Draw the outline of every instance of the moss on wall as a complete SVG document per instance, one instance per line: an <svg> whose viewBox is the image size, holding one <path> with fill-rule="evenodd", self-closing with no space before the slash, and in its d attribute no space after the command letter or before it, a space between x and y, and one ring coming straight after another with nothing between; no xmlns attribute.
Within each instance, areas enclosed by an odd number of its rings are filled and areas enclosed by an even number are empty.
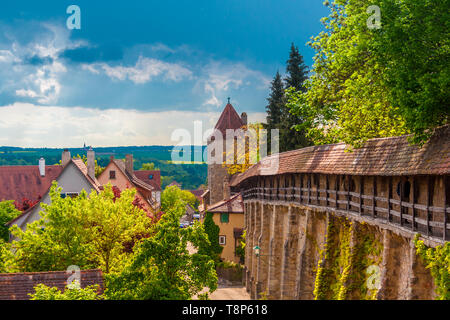
<svg viewBox="0 0 450 320"><path fill-rule="evenodd" d="M367 299L375 299L377 292L376 288L372 290L367 287L367 283L371 274L366 272L371 265L379 266L381 262L383 249L381 243L376 237L376 233L369 229L368 225L352 222L344 217L337 217L330 215L327 229L326 242L324 248L320 252L320 257L316 274L314 294L315 299L320 300Z"/></svg>
<svg viewBox="0 0 450 320"><path fill-rule="evenodd" d="M432 248L427 247L422 240L419 240L420 236L418 233L414 240L416 248L416 254L420 256L425 264L427 269L430 269L436 289L436 299L441 300L450 300L450 242L447 242L443 245Z"/></svg>

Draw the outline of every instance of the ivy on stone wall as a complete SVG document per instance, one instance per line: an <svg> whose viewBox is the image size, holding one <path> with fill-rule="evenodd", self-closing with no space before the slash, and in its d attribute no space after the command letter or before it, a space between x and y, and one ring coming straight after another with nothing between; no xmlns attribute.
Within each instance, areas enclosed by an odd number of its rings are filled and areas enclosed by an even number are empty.
<svg viewBox="0 0 450 320"><path fill-rule="evenodd" d="M370 289L366 286L370 275L366 272L370 266L374 265L378 266L381 262L383 248L381 242L377 240L373 232L370 232L365 224L357 224L358 230L355 230L355 224L344 217L334 217L330 216L327 229L326 241L323 250L319 251L320 258L318 264L315 282L314 294L315 300L342 300L351 298L356 299L375 299L378 289Z"/></svg>
<svg viewBox="0 0 450 320"><path fill-rule="evenodd" d="M416 248L416 254L420 256L426 264L426 268L430 269L436 288L436 299L441 300L450 300L450 242L447 242L443 245L432 248L425 246L423 240L419 240L420 235L416 234L414 241Z"/></svg>

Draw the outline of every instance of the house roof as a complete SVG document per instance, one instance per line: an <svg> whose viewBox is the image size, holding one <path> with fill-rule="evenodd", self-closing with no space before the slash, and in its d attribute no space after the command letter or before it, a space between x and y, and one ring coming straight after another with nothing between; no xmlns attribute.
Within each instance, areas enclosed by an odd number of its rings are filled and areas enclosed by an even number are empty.
<svg viewBox="0 0 450 320"><path fill-rule="evenodd" d="M137 187L143 188L145 190L150 191L154 191L155 187L152 185L143 181L136 176L136 171L132 174L128 173L126 169L126 165L124 160L122 159L114 159L112 160L116 165L129 180L131 182Z"/></svg>
<svg viewBox="0 0 450 320"><path fill-rule="evenodd" d="M221 201L218 202L208 207L207 207L206 211L213 213L244 213L244 209L242 196L239 193L232 196L228 199Z"/></svg>
<svg viewBox="0 0 450 320"><path fill-rule="evenodd" d="M51 179L46 186L46 188L40 197L42 198L49 192L52 182L58 178L69 164L73 163L78 170L82 173L85 178L97 192L100 192L101 185L96 178L92 179L88 174L87 167L81 159L72 159L69 163L64 166L59 165L50 167L58 167L58 171L60 172ZM33 208L40 204L37 202L34 206L25 211L14 219L8 222L6 225L11 226L16 221L26 215L29 215ZM23 186L24 190L29 187L28 184L27 186ZM25 222L30 217L26 217ZM47 171L46 174L47 177ZM34 166L29 166L32 167Z"/></svg>
<svg viewBox="0 0 450 320"><path fill-rule="evenodd" d="M139 170L134 172L137 178L147 184L152 186L156 191L161 191L161 175L159 170ZM151 180L149 177L151 174L153 177Z"/></svg>
<svg viewBox="0 0 450 320"><path fill-rule="evenodd" d="M267 157L251 167L245 172L232 177L231 186L236 186L247 179L256 176L267 176L288 173L312 173L335 174L370 175L389 176L429 174L433 175L442 175L450 173L450 126L446 125L435 130L430 140L421 147L416 145L409 145L408 136L372 139L368 140L362 148L356 149L352 152L346 151L347 147L345 143L316 146L286 152Z"/></svg>
<svg viewBox="0 0 450 320"><path fill-rule="evenodd" d="M237 129L241 128L244 124L242 120L234 108L230 103L228 103L222 113L217 123L216 124L215 129L217 129L221 131L224 136L226 133L226 129Z"/></svg>
<svg viewBox="0 0 450 320"><path fill-rule="evenodd" d="M42 198L50 187L53 180L55 180L61 173L64 167L57 165L45 166L45 177L40 177L39 166L0 166L0 201L7 200L14 200L21 201L24 199L28 199L34 202Z"/></svg>
<svg viewBox="0 0 450 320"><path fill-rule="evenodd" d="M54 271L52 272L42 272L20 273L12 273L0 274L0 300L29 300L30 298L29 294L34 293L34 286L42 283L50 287L56 287L62 291L63 291L67 283L70 274L65 271ZM97 284L100 286L99 290L99 294L103 293L104 286L102 272L101 270L80 270L81 279L80 284L82 288L92 285Z"/></svg>
<svg viewBox="0 0 450 320"><path fill-rule="evenodd" d="M196 189L198 190L189 190L189 192L190 192L200 201L202 200L202 196L204 192L204 190L200 189Z"/></svg>
<svg viewBox="0 0 450 320"><path fill-rule="evenodd" d="M101 185L96 178L91 178L88 174L88 170L86 166L82 160L80 159L74 159L70 160L75 164L75 166L79 169L89 182L94 188L98 193L100 190Z"/></svg>
<svg viewBox="0 0 450 320"><path fill-rule="evenodd" d="M171 182L168 186L168 187L173 186L178 186L176 187L181 188L181 184L174 180L174 181Z"/></svg>

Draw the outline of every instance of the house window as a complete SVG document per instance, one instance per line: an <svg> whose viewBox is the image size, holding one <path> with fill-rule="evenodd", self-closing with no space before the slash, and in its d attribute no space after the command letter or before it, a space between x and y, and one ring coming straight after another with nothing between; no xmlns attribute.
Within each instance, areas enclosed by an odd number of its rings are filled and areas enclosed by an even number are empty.
<svg viewBox="0 0 450 320"><path fill-rule="evenodd" d="M221 223L228 223L229 221L229 213L221 213L220 220Z"/></svg>
<svg viewBox="0 0 450 320"><path fill-rule="evenodd" d="M219 244L222 245L226 245L226 236L224 235L219 235Z"/></svg>
<svg viewBox="0 0 450 320"><path fill-rule="evenodd" d="M112 169L109 173L110 177L110 179L116 179L116 172L113 170Z"/></svg>
<svg viewBox="0 0 450 320"><path fill-rule="evenodd" d="M153 174L151 174L147 177L151 180L153 179Z"/></svg>

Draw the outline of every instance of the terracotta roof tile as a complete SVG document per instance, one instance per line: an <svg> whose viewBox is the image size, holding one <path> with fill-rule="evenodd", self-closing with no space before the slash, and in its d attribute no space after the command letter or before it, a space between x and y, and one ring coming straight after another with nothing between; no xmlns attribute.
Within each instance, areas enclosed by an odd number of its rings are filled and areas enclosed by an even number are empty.
<svg viewBox="0 0 450 320"><path fill-rule="evenodd" d="M228 103L222 113L215 127L215 129L217 129L221 131L224 136L226 133L226 129L237 129L241 128L244 124L241 119L240 117L234 108L230 103Z"/></svg>
<svg viewBox="0 0 450 320"><path fill-rule="evenodd" d="M28 199L32 201L36 201L45 194L50 187L53 180L54 180L59 176L63 169L63 167L59 165L54 165L50 166L46 166L45 176L41 178L38 166L4 166L0 167L0 201L7 200L14 200L21 201L24 199Z"/></svg>
<svg viewBox="0 0 450 320"><path fill-rule="evenodd" d="M415 175L426 174L441 175L450 173L450 126L448 125L436 129L429 141L421 147L409 144L407 140L408 136L373 139L367 141L363 147L352 152L346 151L346 145L342 143L338 144L316 146L290 151L267 157L250 168L244 173L232 177L231 185L236 186L243 181L254 176L266 176L287 173L313 173L336 174L371 175L393 176L398 175Z"/></svg>
<svg viewBox="0 0 450 320"><path fill-rule="evenodd" d="M63 291L67 283L67 281L70 275L64 271L54 271L52 272L13 273L0 274L0 300L30 300L29 293L34 293L34 286L41 283L51 287L56 287L62 291ZM101 270L80 270L81 280L81 288L92 285L97 284L101 287L99 293L100 295L104 290L102 271Z"/></svg>
<svg viewBox="0 0 450 320"><path fill-rule="evenodd" d="M161 191L161 175L159 170L137 170L139 171L134 171L135 174L138 179L149 185L153 186L155 190L160 191ZM151 174L153 177L151 180L149 177Z"/></svg>
<svg viewBox="0 0 450 320"><path fill-rule="evenodd" d="M228 212L229 213L243 213L244 211L242 196L239 193L232 196L228 199L226 200L220 201L210 206L206 209L207 212L216 213Z"/></svg>

